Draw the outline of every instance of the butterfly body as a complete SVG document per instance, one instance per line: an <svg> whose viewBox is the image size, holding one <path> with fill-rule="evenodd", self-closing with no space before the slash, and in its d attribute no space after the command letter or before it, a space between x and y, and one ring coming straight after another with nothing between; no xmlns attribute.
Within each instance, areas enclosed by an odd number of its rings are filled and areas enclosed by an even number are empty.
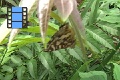
<svg viewBox="0 0 120 80"><path fill-rule="evenodd" d="M69 29L69 24L67 23L63 25L58 29L60 30L56 32L51 38L51 39L47 44L47 49L43 50L47 52L54 51L60 49L64 49L69 47L73 48L71 47L74 47L75 43L75 36L74 32L70 27Z"/></svg>

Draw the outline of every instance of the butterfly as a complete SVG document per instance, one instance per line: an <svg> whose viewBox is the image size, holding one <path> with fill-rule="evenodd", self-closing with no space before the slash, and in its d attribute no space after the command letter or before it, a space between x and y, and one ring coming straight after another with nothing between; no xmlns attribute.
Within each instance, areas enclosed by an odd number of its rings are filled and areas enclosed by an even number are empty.
<svg viewBox="0 0 120 80"><path fill-rule="evenodd" d="M56 51L54 50L64 49L69 47L73 48L75 45L75 40L76 42L75 38L75 34L73 30L69 27L69 23L66 23L62 25L56 33L52 36L50 41L47 43L47 48L43 51L47 52Z"/></svg>

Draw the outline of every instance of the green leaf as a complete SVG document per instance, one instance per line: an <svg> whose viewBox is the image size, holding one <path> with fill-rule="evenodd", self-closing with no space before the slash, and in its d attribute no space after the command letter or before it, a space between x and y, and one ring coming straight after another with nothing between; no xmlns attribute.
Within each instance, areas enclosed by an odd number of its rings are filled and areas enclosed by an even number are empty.
<svg viewBox="0 0 120 80"><path fill-rule="evenodd" d="M55 24L49 22L48 26L49 24L49 29L48 27L47 32L48 34L45 35L53 35L59 28L59 26ZM35 26L33 27L29 26L27 29L23 29L20 31L23 31L35 33L40 33L40 27L39 26Z"/></svg>
<svg viewBox="0 0 120 80"><path fill-rule="evenodd" d="M41 52L43 53L39 53L38 58L39 56L39 59L44 66L45 67L53 73L57 72L56 71L54 66L53 61L51 58L50 54L46 52Z"/></svg>
<svg viewBox="0 0 120 80"><path fill-rule="evenodd" d="M85 63L79 67L70 79L71 80L79 80L80 79L79 72L83 72L86 71L88 65L86 64L88 64L92 61L89 61Z"/></svg>
<svg viewBox="0 0 120 80"><path fill-rule="evenodd" d="M2 65L8 62L10 58L11 57L4 57L4 58L1 64Z"/></svg>
<svg viewBox="0 0 120 80"><path fill-rule="evenodd" d="M79 46L75 46L75 48L74 49L77 54L81 57L83 57L83 54Z"/></svg>
<svg viewBox="0 0 120 80"><path fill-rule="evenodd" d="M36 37L29 35L20 35L15 38L17 39L13 41L11 45L13 46L17 46L20 47L25 45L28 44L35 42L40 42L41 40L41 38L40 37Z"/></svg>
<svg viewBox="0 0 120 80"><path fill-rule="evenodd" d="M84 17L88 11L91 7L94 1L95 0L90 0L89 3L87 3L85 8L84 11L82 11L81 15L83 19Z"/></svg>
<svg viewBox="0 0 120 80"><path fill-rule="evenodd" d="M107 76L105 72L101 71L92 71L88 72L84 72L86 73L82 72L79 72L79 76L82 78L79 80L107 80Z"/></svg>
<svg viewBox="0 0 120 80"><path fill-rule="evenodd" d="M2 7L1 10L2 13L3 11L3 15L4 13L7 14L7 7ZM0 12L0 14L1 14L1 13ZM0 17L0 19L1 19L1 18Z"/></svg>
<svg viewBox="0 0 120 80"><path fill-rule="evenodd" d="M13 78L13 74L6 74L3 80L12 80Z"/></svg>
<svg viewBox="0 0 120 80"><path fill-rule="evenodd" d="M19 66L21 67L17 67L17 73L16 71L17 77L18 80L23 80L23 77L25 76L23 76L25 72L25 66Z"/></svg>
<svg viewBox="0 0 120 80"><path fill-rule="evenodd" d="M120 78L119 73L120 75L120 65L119 65L115 63L111 63L114 65L113 72L113 76L115 80L119 80Z"/></svg>
<svg viewBox="0 0 120 80"><path fill-rule="evenodd" d="M37 63L36 59L31 59L32 64L33 64L35 75L36 77L38 73L36 72L38 71L37 68Z"/></svg>
<svg viewBox="0 0 120 80"><path fill-rule="evenodd" d="M5 47L4 46L0 46L0 51L6 50L5 49Z"/></svg>
<svg viewBox="0 0 120 80"><path fill-rule="evenodd" d="M33 57L33 55L31 51L28 47L23 47L18 50L21 52L22 55L23 53L24 57L28 58L29 59Z"/></svg>
<svg viewBox="0 0 120 80"><path fill-rule="evenodd" d="M49 22L49 26L52 27L50 29L54 31L59 30L59 26L55 24ZM50 31L49 30L49 32L50 32Z"/></svg>
<svg viewBox="0 0 120 80"><path fill-rule="evenodd" d="M105 21L111 23L120 23L120 16L105 16L103 17L99 17L100 20Z"/></svg>
<svg viewBox="0 0 120 80"><path fill-rule="evenodd" d="M0 80L3 80L3 76L1 72L0 75Z"/></svg>
<svg viewBox="0 0 120 80"><path fill-rule="evenodd" d="M7 1L9 3L10 3L15 6L19 6L14 2L16 1L10 0L4 0Z"/></svg>
<svg viewBox="0 0 120 80"><path fill-rule="evenodd" d="M37 26L33 26L35 27L28 26L28 28L26 29L21 29L21 31L28 32L36 33L40 33L40 29L39 28L41 27Z"/></svg>
<svg viewBox="0 0 120 80"><path fill-rule="evenodd" d="M96 22L97 18L99 14L98 15L99 3L100 0L94 0L93 4L91 8L90 16L89 19L89 23L90 25Z"/></svg>
<svg viewBox="0 0 120 80"><path fill-rule="evenodd" d="M5 65L2 66L2 71L6 71L10 73L14 72L13 71L13 68L9 66Z"/></svg>
<svg viewBox="0 0 120 80"><path fill-rule="evenodd" d="M51 11L50 16L61 23L63 23L63 21L61 19L55 12Z"/></svg>
<svg viewBox="0 0 120 80"><path fill-rule="evenodd" d="M86 35L87 37L87 41L86 41L90 49L95 52L100 53L101 50L99 49L101 49L99 43L92 37L88 34Z"/></svg>
<svg viewBox="0 0 120 80"><path fill-rule="evenodd" d="M31 60L27 62L27 64L28 70L31 76L35 79L36 79L36 74L35 73L37 70L37 63L35 59L31 59Z"/></svg>
<svg viewBox="0 0 120 80"><path fill-rule="evenodd" d="M102 17L107 15L110 15L110 16L119 16L120 14L119 14L119 9L118 8L108 9L108 7L106 9L105 8L102 9L103 12L102 13L99 17ZM107 4L108 6L109 4ZM107 9L107 10L106 9Z"/></svg>
<svg viewBox="0 0 120 80"><path fill-rule="evenodd" d="M49 74L47 69L46 68L43 72L42 70L42 74L39 76L39 80L44 80L45 76L47 76Z"/></svg>
<svg viewBox="0 0 120 80"><path fill-rule="evenodd" d="M82 56L79 56L79 55L74 49L70 49L68 50L70 54L71 55L80 61L84 62L83 61ZM82 52L80 52L81 54L82 55Z"/></svg>
<svg viewBox="0 0 120 80"><path fill-rule="evenodd" d="M89 35L95 39L95 40L103 45L108 48L113 49L114 49L114 45L112 39L99 29L98 29L93 26L92 26L88 28L87 27L87 31Z"/></svg>
<svg viewBox="0 0 120 80"><path fill-rule="evenodd" d="M118 30L117 29L116 24L112 24L105 22L101 22L97 24L99 25L98 26L102 28L103 30L108 32L109 33L113 35L117 35Z"/></svg>
<svg viewBox="0 0 120 80"><path fill-rule="evenodd" d="M35 44L34 48L39 52L43 51L43 49L41 45L43 44L35 43L33 44Z"/></svg>
<svg viewBox="0 0 120 80"><path fill-rule="evenodd" d="M11 57L11 61L15 64L19 65L18 66L22 65L22 61L21 58L15 55L12 55Z"/></svg>
<svg viewBox="0 0 120 80"><path fill-rule="evenodd" d="M58 56L58 60L59 59L64 63L70 64L69 63L67 60L66 54L65 56L63 50L61 50L62 52L57 51L53 51L53 53L57 58Z"/></svg>

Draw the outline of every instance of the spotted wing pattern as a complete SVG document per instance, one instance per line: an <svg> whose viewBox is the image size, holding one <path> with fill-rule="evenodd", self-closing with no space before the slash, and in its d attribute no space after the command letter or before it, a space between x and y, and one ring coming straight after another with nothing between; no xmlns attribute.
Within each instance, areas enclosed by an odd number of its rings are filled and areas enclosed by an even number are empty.
<svg viewBox="0 0 120 80"><path fill-rule="evenodd" d="M73 48L71 47L74 47L76 39L75 41L75 35L74 31L70 28L68 23L66 23L60 27L59 30L60 31L58 31L52 36L50 41L47 43L47 48L43 51L49 52L54 51L60 49L64 49L69 47Z"/></svg>

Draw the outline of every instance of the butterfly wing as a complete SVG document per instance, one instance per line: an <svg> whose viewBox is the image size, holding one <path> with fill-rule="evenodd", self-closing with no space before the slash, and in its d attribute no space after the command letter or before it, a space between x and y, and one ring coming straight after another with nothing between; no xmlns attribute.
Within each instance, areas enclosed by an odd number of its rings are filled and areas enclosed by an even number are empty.
<svg viewBox="0 0 120 80"><path fill-rule="evenodd" d="M50 41L49 41L47 45L47 49L43 50L47 52L54 51L60 49L64 49L69 47L73 47L75 44L75 39L74 35L75 37L74 31L69 28L69 24L68 23L63 25L59 28L59 31L58 31L52 36Z"/></svg>

